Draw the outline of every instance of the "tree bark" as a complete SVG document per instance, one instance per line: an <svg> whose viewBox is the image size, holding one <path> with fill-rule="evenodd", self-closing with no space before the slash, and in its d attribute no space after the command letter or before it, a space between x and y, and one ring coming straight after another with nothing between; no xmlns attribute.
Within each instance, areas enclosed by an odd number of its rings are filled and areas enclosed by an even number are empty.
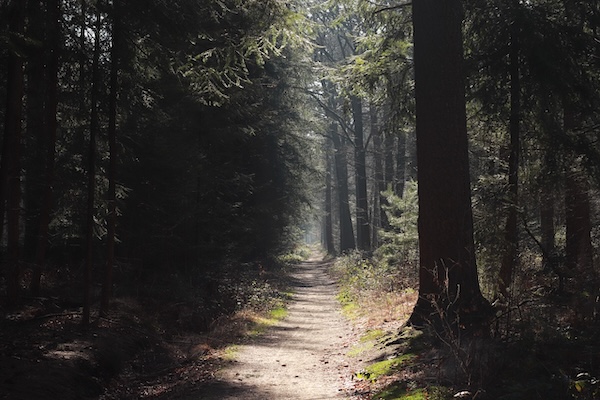
<svg viewBox="0 0 600 400"><path fill-rule="evenodd" d="M417 140L419 215L418 223L420 260L419 275L419 299L408 322L418 325L429 322L435 324L442 321L466 328L487 325L488 304L481 294L478 281L473 234L473 222L471 206L463 60L462 35L461 31L462 13L460 0L420 0L413 3L414 55L416 94L416 126Z"/></svg>
<svg viewBox="0 0 600 400"><path fill-rule="evenodd" d="M325 145L325 188L324 211L324 222L322 243L328 254L335 255L335 249L333 233L333 220L332 216L333 212L332 195L332 165L331 158L332 160L331 142L326 140Z"/></svg>
<svg viewBox="0 0 600 400"><path fill-rule="evenodd" d="M338 196L340 243L340 252L343 253L355 249L356 245L352 223L349 200L348 177L346 150L345 143L338 133L338 126L336 122L332 122L330 128L330 133L334 146L334 161L336 173L336 183Z"/></svg>
<svg viewBox="0 0 600 400"><path fill-rule="evenodd" d="M406 179L406 135L404 132L400 132L397 136L396 149L396 171L394 179L394 191L397 196L403 197Z"/></svg>
<svg viewBox="0 0 600 400"><path fill-rule="evenodd" d="M565 203L566 209L566 266L572 271L577 271L583 273L588 271L592 268L593 250L591 239L590 204L588 194L589 189L588 184L584 175L581 171L575 168L569 167L566 177Z"/></svg>
<svg viewBox="0 0 600 400"><path fill-rule="evenodd" d="M86 228L85 236L86 246L86 254L84 274L84 295L82 321L82 325L87 326L90 321L91 297L91 290L93 263L95 198L95 176L96 154L96 139L99 129L99 119L98 104L100 77L99 60L100 62L100 35L101 23L100 4L98 0L97 4L96 19L92 73L91 107L90 118L90 133L88 149L87 172L87 195Z"/></svg>
<svg viewBox="0 0 600 400"><path fill-rule="evenodd" d="M40 280L45 262L48 244L50 219L52 208L57 129L58 81L59 57L61 40L60 27L60 0L46 0L47 12L47 32L46 39L47 43L46 88L44 120L44 133L46 138L45 173L45 178L42 205L38 222L36 254L30 290L34 296L38 296L41 288Z"/></svg>
<svg viewBox="0 0 600 400"><path fill-rule="evenodd" d="M515 17L511 27L510 60L510 118L509 123L510 145L508 180L508 213L504 233L504 242L505 248L501 266L499 273L498 286L500 294L505 298L509 298L509 289L512 283L513 275L518 257L518 177L520 146L520 140L521 94L519 59L519 27ZM516 4L513 8L513 14L516 14Z"/></svg>
<svg viewBox="0 0 600 400"><path fill-rule="evenodd" d="M356 197L356 213L357 249L364 251L370 251L371 246L370 229L368 215L368 200L367 187L366 164L366 155L364 143L364 129L362 105L361 99L355 96L351 96L352 113L354 121L354 153Z"/></svg>
<svg viewBox="0 0 600 400"><path fill-rule="evenodd" d="M19 229L21 201L21 169L20 165L24 84L24 78L23 59L14 52L9 52L7 68L7 99L5 117L5 126L2 165L3 170L2 177L3 183L1 203L6 201L7 219L7 298L9 305L17 302L20 284L19 244L20 229ZM12 4L9 31L17 35L24 35L26 1L19 1Z"/></svg>
<svg viewBox="0 0 600 400"><path fill-rule="evenodd" d="M373 196L372 240L373 249L379 247L379 230L384 228L384 221L387 222L384 211L382 206L387 203L384 194L385 187L383 164L382 136L378 123L378 108L372 103L369 108L370 114L370 130L373 141L373 160L375 181L374 184L375 192Z"/></svg>
<svg viewBox="0 0 600 400"><path fill-rule="evenodd" d="M23 250L24 262L34 263L39 225L39 219L43 198L45 158L45 131L44 108L46 83L45 68L46 45L47 29L45 10L40 0L27 0L27 22L26 35L39 43L44 43L44 46L33 46L32 53L27 58L25 73L27 77L25 93L26 103L26 130L23 142L24 154L23 160L24 178L23 208L24 214Z"/></svg>
<svg viewBox="0 0 600 400"><path fill-rule="evenodd" d="M113 24L111 58L110 85L109 108L108 136L109 150L108 185L107 245L107 255L101 295L100 314L105 315L109 308L109 304L112 291L112 275L115 258L116 215L116 193L117 155L117 129L116 125L118 88L120 30L119 9L119 0L113 0ZM197 235L194 244L197 245Z"/></svg>

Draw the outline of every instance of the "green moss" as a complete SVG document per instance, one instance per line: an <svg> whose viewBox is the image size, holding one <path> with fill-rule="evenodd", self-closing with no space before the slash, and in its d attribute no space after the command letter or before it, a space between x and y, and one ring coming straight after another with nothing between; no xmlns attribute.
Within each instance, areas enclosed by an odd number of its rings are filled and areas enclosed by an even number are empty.
<svg viewBox="0 0 600 400"><path fill-rule="evenodd" d="M423 389L419 389L412 391L407 391L406 387L396 385L398 386L392 386L387 388L373 397L374 400L428 400L427 392Z"/></svg>
<svg viewBox="0 0 600 400"><path fill-rule="evenodd" d="M397 370L400 366L414 358L414 354L404 354L398 357L389 359L372 364L367 367L361 372L357 374L358 378L374 381L383 376L388 375Z"/></svg>
<svg viewBox="0 0 600 400"><path fill-rule="evenodd" d="M253 337L258 336L264 333L266 329L274 325L279 321L285 318L288 314L287 310L283 307L278 307L273 309L269 312L267 317L259 317L255 318L252 328L248 332L248 336Z"/></svg>
<svg viewBox="0 0 600 400"><path fill-rule="evenodd" d="M406 388L406 382L399 382L390 386L373 396L373 400L447 400L452 398L452 394L450 390L444 387L433 386L426 388L422 388L411 390Z"/></svg>
<svg viewBox="0 0 600 400"><path fill-rule="evenodd" d="M239 350L239 346L237 345L231 345L227 347L226 347L223 354L223 358L226 360L230 361L235 359L237 354Z"/></svg>
<svg viewBox="0 0 600 400"><path fill-rule="evenodd" d="M370 330L365 333L359 340L360 342L375 341L379 340L380 339L386 335L386 332L380 329L373 329L375 330Z"/></svg>
<svg viewBox="0 0 600 400"><path fill-rule="evenodd" d="M287 317L288 313L287 309L283 307L278 307L270 311L269 316L270 314L270 319L272 319L276 321L279 321Z"/></svg>
<svg viewBox="0 0 600 400"><path fill-rule="evenodd" d="M366 342L368 343L360 343L356 345L354 345L346 354L350 357L356 357L373 348L374 347L374 343L370 342Z"/></svg>
<svg viewBox="0 0 600 400"><path fill-rule="evenodd" d="M359 339L359 343L353 346L346 354L351 357L356 357L373 348L374 348L378 341L386 335L385 331L378 329L373 330L369 330Z"/></svg>

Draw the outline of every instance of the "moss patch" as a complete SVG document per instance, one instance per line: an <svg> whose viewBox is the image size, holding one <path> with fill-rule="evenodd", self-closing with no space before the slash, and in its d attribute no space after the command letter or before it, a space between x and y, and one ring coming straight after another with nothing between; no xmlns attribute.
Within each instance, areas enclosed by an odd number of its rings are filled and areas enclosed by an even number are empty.
<svg viewBox="0 0 600 400"><path fill-rule="evenodd" d="M285 318L288 314L287 310L283 307L277 307L270 311L267 317L257 317L254 319L252 328L248 332L248 336L254 337L260 335L264 333L266 329L274 325L279 321Z"/></svg>
<svg viewBox="0 0 600 400"><path fill-rule="evenodd" d="M366 352L370 350L374 347L374 343L372 342L368 342L364 343L360 343L356 345L352 346L352 348L347 352L347 356L352 357L357 357Z"/></svg>
<svg viewBox="0 0 600 400"><path fill-rule="evenodd" d="M279 307L270 311L270 319L275 320L275 322L282 320L287 317L288 313L287 309L283 307Z"/></svg>
<svg viewBox="0 0 600 400"><path fill-rule="evenodd" d="M414 354L403 354L401 356L381 361L374 364L369 365L361 372L357 374L357 378L364 379L374 381L382 376L389 375L397 370L401 366L414 358Z"/></svg>
<svg viewBox="0 0 600 400"><path fill-rule="evenodd" d="M356 357L374 348L378 341L385 337L387 333L380 329L368 330L364 335L359 338L359 343L353 346L346 354L351 357Z"/></svg>
<svg viewBox="0 0 600 400"><path fill-rule="evenodd" d="M376 341L382 338L386 335L386 332L380 329L373 329L375 330L370 330L362 336L359 340L361 342Z"/></svg>
<svg viewBox="0 0 600 400"><path fill-rule="evenodd" d="M435 386L426 388L412 389L414 390L408 389L406 383L401 382L390 386L373 396L373 400L447 400L452 398L452 394L447 388Z"/></svg>

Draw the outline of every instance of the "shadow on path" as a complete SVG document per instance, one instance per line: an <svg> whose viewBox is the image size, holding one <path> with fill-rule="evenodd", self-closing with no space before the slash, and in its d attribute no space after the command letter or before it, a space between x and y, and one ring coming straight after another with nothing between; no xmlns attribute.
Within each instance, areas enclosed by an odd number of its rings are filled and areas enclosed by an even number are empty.
<svg viewBox="0 0 600 400"><path fill-rule="evenodd" d="M233 362L217 374L217 379L183 398L189 400L226 400L230 399L265 400L296 399L300 400L343 399L345 390L350 386L352 374L345 359L347 348L352 339L352 330L347 321L340 315L340 307L336 299L336 286L327 273L328 264L319 260L312 259L298 265L292 275L293 281L294 296L288 307L288 317L249 344L241 346Z"/></svg>

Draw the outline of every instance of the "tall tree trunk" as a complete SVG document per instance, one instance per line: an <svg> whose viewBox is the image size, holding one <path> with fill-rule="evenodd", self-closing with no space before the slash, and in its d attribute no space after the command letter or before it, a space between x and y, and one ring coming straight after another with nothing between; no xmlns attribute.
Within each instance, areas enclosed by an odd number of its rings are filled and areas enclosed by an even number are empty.
<svg viewBox="0 0 600 400"><path fill-rule="evenodd" d="M6 200L7 218L7 299L9 304L16 304L18 296L20 283L19 249L21 194L21 173L20 162L22 127L22 117L24 86L24 77L23 60L16 52L11 52L8 57L7 72L7 98L5 118L5 126L2 165L3 170L2 175L3 184L0 201L3 205ZM24 35L26 1L19 1L12 3L9 30L16 35ZM4 207L2 207L2 216L4 213Z"/></svg>
<svg viewBox="0 0 600 400"><path fill-rule="evenodd" d="M47 31L46 38L47 46L46 81L44 122L44 130L46 149L45 162L45 178L42 205L38 222L36 254L30 290L34 296L39 295L41 274L46 260L46 253L48 245L50 219L52 208L57 128L58 80L59 58L61 40L60 25L60 0L46 0L47 24Z"/></svg>
<svg viewBox="0 0 600 400"><path fill-rule="evenodd" d="M343 253L356 248L356 245L352 223L349 200L348 176L346 150L346 146L343 140L338 133L338 126L336 122L333 122L330 127L330 133L334 146L334 161L336 173L336 182L338 197L339 219L340 243L340 252Z"/></svg>
<svg viewBox="0 0 600 400"><path fill-rule="evenodd" d="M565 202L566 210L566 265L572 271L576 271L579 276L588 276L587 273L591 272L593 260L593 248L591 242L591 227L590 216L589 185L585 176L580 169L569 167L566 176Z"/></svg>
<svg viewBox="0 0 600 400"><path fill-rule="evenodd" d="M94 47L92 71L92 80L89 145L88 149L87 178L88 176L87 190L86 231L85 235L86 245L86 255L84 275L84 296L82 322L84 326L88 325L90 320L92 275L93 263L95 198L94 200L95 188L96 143L99 129L99 120L98 103L100 79L99 61L100 61L100 33L101 26L100 1L98 0L96 7L96 22L94 42Z"/></svg>
<svg viewBox="0 0 600 400"><path fill-rule="evenodd" d="M480 292L475 256L469 170L461 24L462 12L460 0L420 0L413 3L414 53L418 173L419 219L418 223L420 260L419 275L419 298L409 321L417 326L429 321L435 324L443 321L466 328L486 326L487 309L489 305Z"/></svg>
<svg viewBox="0 0 600 400"><path fill-rule="evenodd" d="M552 188L549 183L544 182L541 188L539 197L540 203L540 222L542 257L542 266L544 271L552 271L558 273L559 283L559 292L562 292L564 281L562 274L558 268L555 239L556 234L555 225L555 198Z"/></svg>
<svg viewBox="0 0 600 400"><path fill-rule="evenodd" d="M28 57L25 72L27 77L25 93L26 103L26 130L23 145L24 150L23 157L24 183L23 203L24 217L23 248L24 261L28 263L34 263L35 251L39 225L39 219L43 194L43 185L45 154L45 124L44 117L45 85L46 81L45 72L45 64L46 46L35 46L32 52ZM45 43L46 14L40 0L28 0L27 7L27 36L39 43Z"/></svg>
<svg viewBox="0 0 600 400"><path fill-rule="evenodd" d="M116 211L116 199L117 149L117 129L116 125L118 88L119 56L120 32L119 7L120 3L119 0L113 0L113 24L111 58L110 87L109 106L108 138L109 148L108 187L108 205L107 228L107 255L101 295L100 314L103 315L107 313L112 290L112 275L115 255ZM199 242L196 234L195 246Z"/></svg>
<svg viewBox="0 0 600 400"><path fill-rule="evenodd" d="M389 189L394 190L394 178L395 160L394 156L395 150L394 146L395 138L394 132L389 128L385 130L383 142L384 152L384 175L385 189L388 190Z"/></svg>
<svg viewBox="0 0 600 400"><path fill-rule="evenodd" d="M382 135L378 123L378 109L374 104L370 104L370 129L373 140L373 158L375 182L374 183L375 192L373 198L372 239L373 248L379 247L379 230L386 227L383 223L387 221L383 207L386 203L385 195L381 194L385 191L385 186L383 164Z"/></svg>
<svg viewBox="0 0 600 400"><path fill-rule="evenodd" d="M507 219L504 232L504 253L499 273L498 285L500 294L508 299L509 289L512 283L513 274L518 258L518 177L520 146L520 140L521 94L519 59L519 27L515 17L511 27L510 60L510 116L509 126L510 140L510 147L508 181L508 199L509 203ZM517 3L512 11L516 14Z"/></svg>
<svg viewBox="0 0 600 400"><path fill-rule="evenodd" d="M397 196L403 197L405 184L406 180L406 136L405 132L400 132L397 136L396 149L396 172L394 178L394 191Z"/></svg>
<svg viewBox="0 0 600 400"><path fill-rule="evenodd" d="M366 164L366 153L364 143L364 129L362 105L361 99L355 96L351 96L351 103L354 122L354 151L355 173L356 197L356 214L357 248L364 251L370 251L371 247L370 238L370 231L368 215L368 200L367 187Z"/></svg>
<svg viewBox="0 0 600 400"><path fill-rule="evenodd" d="M418 175L417 166L417 143L416 135L411 132L404 135L405 147L405 152L406 156L404 166L405 164L405 170L404 174L405 178L405 181L417 180L417 173ZM401 192L399 195L402 196Z"/></svg>
<svg viewBox="0 0 600 400"><path fill-rule="evenodd" d="M325 178L324 221L322 243L328 254L335 255L335 249L333 233L333 220L332 215L333 211L332 198L332 165L331 158L332 160L331 141L325 141Z"/></svg>

